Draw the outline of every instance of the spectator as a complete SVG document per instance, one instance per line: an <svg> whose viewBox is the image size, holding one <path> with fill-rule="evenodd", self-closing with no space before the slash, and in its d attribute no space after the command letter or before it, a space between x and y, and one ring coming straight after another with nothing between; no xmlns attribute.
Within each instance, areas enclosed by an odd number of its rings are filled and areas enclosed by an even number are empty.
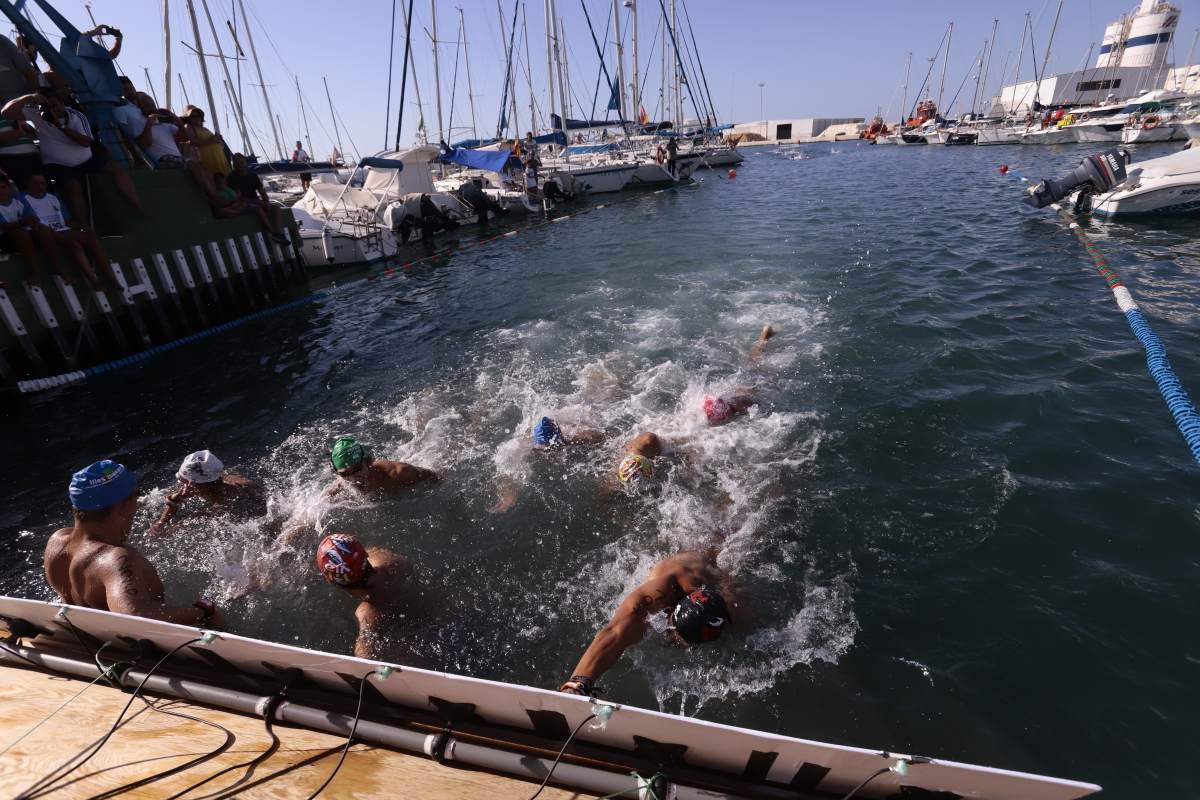
<svg viewBox="0 0 1200 800"><path fill-rule="evenodd" d="M29 123L0 117L0 169L19 185L23 185L34 171L40 169L40 162L37 145L34 140L34 130Z"/></svg>
<svg viewBox="0 0 1200 800"><path fill-rule="evenodd" d="M180 145L184 128L183 123L168 110L155 108L154 100L145 93L135 91L134 102L146 122L150 142L143 149L156 169L187 169L212 202L215 195L212 173L206 170L198 157L193 154L191 148L184 142L189 152L186 156Z"/></svg>
<svg viewBox="0 0 1200 800"><path fill-rule="evenodd" d="M122 47L123 35L119 29L103 24L101 24L90 30L80 33L84 37L102 37L108 35L114 37L114 44L110 47L106 47L102 41L98 42L101 46L105 46L108 51L110 58L114 60L118 58Z"/></svg>
<svg viewBox="0 0 1200 800"><path fill-rule="evenodd" d="M36 90L38 85L38 73L25 51L6 36L0 36L0 103L6 103L14 98Z"/></svg>
<svg viewBox="0 0 1200 800"><path fill-rule="evenodd" d="M196 148L201 166L210 174L226 176L232 171L222 138L204 127L205 116L204 111L192 105L185 106L183 118L185 138Z"/></svg>
<svg viewBox="0 0 1200 800"><path fill-rule="evenodd" d="M19 197L35 213L39 222L47 229L52 231L58 243L63 245L82 273L93 286L99 288L101 282L98 273L102 274L116 286L116 279L111 267L111 261L95 233L91 231L73 228L68 225L69 216L56 195L48 193L48 182L44 175L36 173L30 177L24 194Z"/></svg>
<svg viewBox="0 0 1200 800"><path fill-rule="evenodd" d="M311 160L309 154L304 150L300 141L296 141L294 150L291 159L295 163L307 163ZM312 180L311 172L301 172L299 176L303 188L306 192Z"/></svg>
<svg viewBox="0 0 1200 800"><path fill-rule="evenodd" d="M275 242L287 245L289 241L283 236L280 228L272 224L271 218L262 206L251 205L247 200L228 184L226 175L215 173L213 177L216 190L213 206L214 214L220 218L233 218L244 216L254 215L258 217L264 229L268 231Z"/></svg>
<svg viewBox="0 0 1200 800"><path fill-rule="evenodd" d="M109 159L103 150L93 151L94 140L88 120L81 112L66 107L58 96L39 94L28 94L12 100L0 110L0 115L15 121L25 119L32 123L38 133L41 155L46 175L54 180L65 198L72 214L82 227L90 228L90 214L83 188L83 181L88 174L105 172L112 178L118 189L135 209L141 211L140 201L130 175Z"/></svg>
<svg viewBox="0 0 1200 800"><path fill-rule="evenodd" d="M62 271L59 261L59 253L54 236L50 230L40 223L34 210L22 199L16 196L14 185L9 177L0 173L0 248L7 252L18 252L29 269L26 280L30 285L40 286L42 271L42 257L44 253L50 260L52 268L69 284L71 278Z"/></svg>
<svg viewBox="0 0 1200 800"><path fill-rule="evenodd" d="M279 207L270 200L258 175L249 171L247 157L240 153L235 153L233 159L233 171L228 177L227 182L229 186L239 193L249 206L262 209L269 220L268 228L276 240L286 244L287 240L282 237L283 225Z"/></svg>

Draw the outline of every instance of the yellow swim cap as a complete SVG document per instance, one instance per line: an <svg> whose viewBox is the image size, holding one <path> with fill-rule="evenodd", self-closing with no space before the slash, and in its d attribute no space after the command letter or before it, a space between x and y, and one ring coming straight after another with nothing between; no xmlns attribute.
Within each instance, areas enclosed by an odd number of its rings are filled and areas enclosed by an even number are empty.
<svg viewBox="0 0 1200 800"><path fill-rule="evenodd" d="M650 461L643 456L629 453L621 462L618 468L618 477L622 482L636 485L653 477L653 469Z"/></svg>

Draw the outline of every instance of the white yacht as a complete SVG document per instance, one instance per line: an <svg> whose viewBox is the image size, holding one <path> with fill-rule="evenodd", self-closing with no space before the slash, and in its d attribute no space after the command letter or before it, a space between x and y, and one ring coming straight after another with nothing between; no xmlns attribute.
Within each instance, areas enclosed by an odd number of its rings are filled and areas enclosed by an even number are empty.
<svg viewBox="0 0 1200 800"><path fill-rule="evenodd" d="M1128 165L1126 179L1104 194L1093 195L1090 199L1090 210L1093 215L1108 218L1123 218L1144 215L1179 215L1200 213L1200 148L1192 148L1168 155Z"/></svg>

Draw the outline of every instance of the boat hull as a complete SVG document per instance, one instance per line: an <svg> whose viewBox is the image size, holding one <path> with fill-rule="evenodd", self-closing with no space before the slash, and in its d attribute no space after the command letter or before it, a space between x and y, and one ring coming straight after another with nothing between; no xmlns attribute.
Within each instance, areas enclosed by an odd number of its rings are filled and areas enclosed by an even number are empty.
<svg viewBox="0 0 1200 800"><path fill-rule="evenodd" d="M549 176L559 181L569 192L587 194L597 194L618 192L625 188L631 181L637 166L632 164L622 165L587 167L560 166L550 167Z"/></svg>
<svg viewBox="0 0 1200 800"><path fill-rule="evenodd" d="M1075 126L1077 140L1082 143L1114 143L1121 142L1123 125L1117 124L1107 125L1083 125Z"/></svg>
<svg viewBox="0 0 1200 800"><path fill-rule="evenodd" d="M1074 127L1059 127L1040 130L1031 130L1023 134L1020 139L1020 144L1031 145L1052 145L1073 143L1077 141Z"/></svg>
<svg viewBox="0 0 1200 800"><path fill-rule="evenodd" d="M1152 128L1139 127L1135 128L1125 128L1122 132L1121 142L1128 144L1133 144L1159 142L1166 142L1184 138L1177 125L1170 123L1165 123Z"/></svg>

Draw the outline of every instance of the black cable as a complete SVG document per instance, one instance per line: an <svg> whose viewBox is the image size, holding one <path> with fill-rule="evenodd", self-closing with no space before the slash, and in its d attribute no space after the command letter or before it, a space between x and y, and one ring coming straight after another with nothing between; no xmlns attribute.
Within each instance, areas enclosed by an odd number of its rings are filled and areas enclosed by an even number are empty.
<svg viewBox="0 0 1200 800"><path fill-rule="evenodd" d="M552 777L556 768L570 743L586 723L596 718L597 715L593 713L580 722L567 738L559 752L546 776L537 790L528 800L535 800L545 789Z"/></svg>
<svg viewBox="0 0 1200 800"><path fill-rule="evenodd" d="M236 788L246 781L252 778L257 767L263 762L275 754L281 743L279 738L273 729L273 715L279 703L283 699L283 695L276 695L270 702L264 714L264 723L266 732L271 737L271 742L265 750L250 760L236 764L215 773L171 796L165 800L177 800L203 785L236 769L246 768L246 773L231 785L208 794L199 796L196 800L208 800Z"/></svg>
<svg viewBox="0 0 1200 800"><path fill-rule="evenodd" d="M314 800L329 785L340 769L352 744L360 717L365 687L371 674L375 674L374 670L362 678L359 688L357 705L353 722L340 756L334 768L324 782L312 794L308 796L307 800Z"/></svg>
<svg viewBox="0 0 1200 800"><path fill-rule="evenodd" d="M879 769L863 781L842 798L842 800L849 800L860 790L877 777L892 770L891 767L887 766Z"/></svg>
<svg viewBox="0 0 1200 800"><path fill-rule="evenodd" d="M183 648L201 641L202 637L195 637L179 645L165 655L148 671L136 688L133 694L110 728L97 744L86 747L66 762L17 796L16 800L30 800L56 790L55 784L90 760L106 743L117 729L132 704L139 696L149 678L169 659ZM72 766L72 762L84 755L90 746L92 750L80 761Z"/></svg>

